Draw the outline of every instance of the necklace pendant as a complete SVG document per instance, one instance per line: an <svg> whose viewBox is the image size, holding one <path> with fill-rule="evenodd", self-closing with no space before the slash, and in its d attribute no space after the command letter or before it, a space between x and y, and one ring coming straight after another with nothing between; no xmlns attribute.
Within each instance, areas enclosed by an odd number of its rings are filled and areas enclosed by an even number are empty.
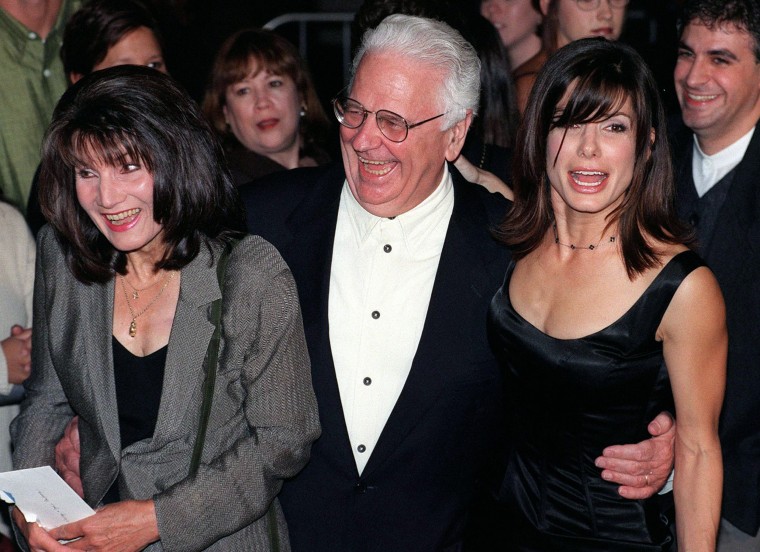
<svg viewBox="0 0 760 552"><path fill-rule="evenodd" d="M129 327L129 333L130 337L134 338L136 336L136 332L137 328L135 319L132 319L132 320Z"/></svg>
<svg viewBox="0 0 760 552"><path fill-rule="evenodd" d="M137 300L139 299L139 295L138 290L134 290L132 293L133 300Z"/></svg>

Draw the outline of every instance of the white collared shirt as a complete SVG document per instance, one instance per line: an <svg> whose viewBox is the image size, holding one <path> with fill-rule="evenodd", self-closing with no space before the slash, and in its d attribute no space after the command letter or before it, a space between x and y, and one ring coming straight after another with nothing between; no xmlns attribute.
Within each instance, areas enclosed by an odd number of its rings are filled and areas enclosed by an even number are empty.
<svg viewBox="0 0 760 552"><path fill-rule="evenodd" d="M392 219L375 217L360 206L345 182L341 195L333 250L328 307L330 341L345 420L358 472L362 472L398 399L412 365L424 324L443 245L454 205L453 186L449 172L445 169L442 181L431 195L411 210Z"/></svg>
<svg viewBox="0 0 760 552"><path fill-rule="evenodd" d="M715 154L711 155L704 154L699 145L696 134L694 135L692 165L693 180L699 197L703 196L728 173L740 163L746 152L755 130L754 126L747 134L726 148Z"/></svg>

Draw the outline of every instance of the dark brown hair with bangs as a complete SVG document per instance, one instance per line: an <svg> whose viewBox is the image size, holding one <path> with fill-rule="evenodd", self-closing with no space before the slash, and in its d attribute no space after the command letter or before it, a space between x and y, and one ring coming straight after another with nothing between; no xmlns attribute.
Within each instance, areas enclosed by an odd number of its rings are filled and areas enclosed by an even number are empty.
<svg viewBox="0 0 760 552"><path fill-rule="evenodd" d="M180 269L196 257L202 244L224 243L241 234L244 228L242 209L225 166L220 145L192 99L169 77L153 69L135 66L118 66L89 74L68 89L57 105L43 143L40 179L40 202L43 213L55 230L74 275L83 283L106 282L117 273L124 274L126 270L126 254L115 249L101 233L79 203L76 192L75 178L76 170L97 160L118 168L127 163L140 163L153 177L153 214L155 221L161 225L166 251L155 268Z"/></svg>
<svg viewBox="0 0 760 552"><path fill-rule="evenodd" d="M547 175L547 142L551 129L604 120L615 114L627 100L631 101L636 137L636 156L632 181L621 204L609 217L608 225L619 222L619 238L627 271L630 278L659 264L657 253L648 242L648 238L667 243L686 243L691 241L690 231L678 221L674 205L674 183L663 109L654 78L642 58L629 46L599 38L577 40L557 51L543 67L532 90L517 141L514 168L514 204L498 231L499 237L512 248L514 257L519 259L536 249L549 231L554 220L550 187ZM558 105L569 91L569 96L563 108Z"/></svg>
<svg viewBox="0 0 760 552"><path fill-rule="evenodd" d="M275 75L287 76L293 80L305 113L301 120L300 132L304 147L308 151L315 144L323 144L329 125L329 121L320 102L306 66L295 47L284 38L272 31L261 29L246 29L233 34L224 42L216 56L202 106L203 113L220 135L226 138L233 138L224 118L223 108L226 104L225 96L228 87L245 79L256 66L256 74L263 70Z"/></svg>

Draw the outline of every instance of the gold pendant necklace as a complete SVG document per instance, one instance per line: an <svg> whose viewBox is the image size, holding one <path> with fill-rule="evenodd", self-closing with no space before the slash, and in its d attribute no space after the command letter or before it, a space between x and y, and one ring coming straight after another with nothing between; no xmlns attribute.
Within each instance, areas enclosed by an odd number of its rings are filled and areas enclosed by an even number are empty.
<svg viewBox="0 0 760 552"><path fill-rule="evenodd" d="M136 336L137 328L136 319L143 314L158 300L173 278L176 272L171 272L164 280L162 287L152 300L141 310L135 314L129 299L128 293L126 288L124 276L119 276L127 305L130 313L131 319L129 327L129 336L133 338ZM154 284L142 290L133 289L133 297L135 300L139 297L137 292L153 287Z"/></svg>

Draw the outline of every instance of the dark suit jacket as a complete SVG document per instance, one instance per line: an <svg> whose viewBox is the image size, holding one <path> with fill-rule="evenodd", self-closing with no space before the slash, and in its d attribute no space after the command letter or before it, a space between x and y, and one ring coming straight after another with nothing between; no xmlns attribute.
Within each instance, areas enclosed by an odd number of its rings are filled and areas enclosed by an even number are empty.
<svg viewBox="0 0 760 552"><path fill-rule="evenodd" d="M708 250L700 252L717 278L726 301L729 342L727 387L721 418L720 436L724 459L723 517L745 532L754 535L760 526L760 336L757 331L760 320L760 124L756 129L744 158L736 168L733 182L720 212ZM674 148L677 174L677 206L681 217L688 222L697 197L692 177L692 134L685 129L675 134Z"/></svg>
<svg viewBox="0 0 760 552"><path fill-rule="evenodd" d="M274 243L292 269L299 291L323 433L312 449L312 458L305 470L284 485L280 496L290 532L293 550L307 552L424 551L461 549L467 512L484 465L504 437L497 432L502 397L498 366L488 346L485 327L488 304L501 282L508 259L508 251L491 237L488 227L504 215L508 202L466 182L453 167L455 204L441 256L424 328L408 379L361 477L357 472L344 420L329 339L328 298L332 251L341 189L345 178L342 166L324 168L295 170L242 189L248 215L248 229Z"/></svg>
<svg viewBox="0 0 760 552"><path fill-rule="evenodd" d="M275 498L284 479L295 474L308 460L309 445L319 434L316 403L310 382L307 353L293 278L275 249L257 236L241 240L230 256L225 279L220 350L214 397L200 467L194 479L187 476L202 403L203 362L214 327L209 318L209 305L221 295L209 248L202 246L198 256L181 270L180 292L169 340L160 406L153 436L121 448L112 355L112 330L114 282L86 285L74 279L50 226L40 232L34 300L33 374L25 384L28 396L12 426L15 469L54 464L54 447L74 413L78 415L81 440L81 471L85 500L94 508L117 477L122 499L154 499L161 540L146 550L237 552L268 549L267 509L274 508L283 551L289 550L285 522Z"/></svg>

